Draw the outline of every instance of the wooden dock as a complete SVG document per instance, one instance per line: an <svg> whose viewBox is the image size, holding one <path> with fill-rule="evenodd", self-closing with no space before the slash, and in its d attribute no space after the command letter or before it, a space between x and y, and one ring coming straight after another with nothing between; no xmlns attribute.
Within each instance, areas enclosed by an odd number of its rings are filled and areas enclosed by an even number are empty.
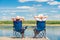
<svg viewBox="0 0 60 40"><path fill-rule="evenodd" d="M14 38L4 37L0 37L0 40L49 40L45 38Z"/></svg>

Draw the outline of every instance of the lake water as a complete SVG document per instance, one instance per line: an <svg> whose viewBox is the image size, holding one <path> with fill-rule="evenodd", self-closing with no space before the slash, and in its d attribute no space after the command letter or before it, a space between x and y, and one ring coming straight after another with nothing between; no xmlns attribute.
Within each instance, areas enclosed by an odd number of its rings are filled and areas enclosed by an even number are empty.
<svg viewBox="0 0 60 40"><path fill-rule="evenodd" d="M60 26L47 26L46 29L46 36L51 40L60 40ZM13 35L13 27L9 26L0 26L0 37L7 36L8 37L12 37ZM33 31L33 27L28 27L28 28L25 32L25 37L33 37L34 35Z"/></svg>

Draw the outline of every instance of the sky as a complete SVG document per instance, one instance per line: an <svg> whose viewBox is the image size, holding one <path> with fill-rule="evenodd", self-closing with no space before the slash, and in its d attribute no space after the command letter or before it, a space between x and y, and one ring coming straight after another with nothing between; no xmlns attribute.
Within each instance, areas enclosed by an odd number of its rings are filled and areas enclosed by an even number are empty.
<svg viewBox="0 0 60 40"><path fill-rule="evenodd" d="M34 16L36 16L40 14L44 14L44 15L48 16L47 20L60 20L60 0L0 0L0 20L11 20L12 17L21 16L25 18L25 20L34 20Z"/></svg>

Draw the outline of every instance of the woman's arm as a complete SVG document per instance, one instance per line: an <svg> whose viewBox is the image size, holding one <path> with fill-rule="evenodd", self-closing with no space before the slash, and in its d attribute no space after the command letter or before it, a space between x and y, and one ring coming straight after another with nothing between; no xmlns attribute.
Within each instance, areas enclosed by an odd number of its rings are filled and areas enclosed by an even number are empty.
<svg viewBox="0 0 60 40"><path fill-rule="evenodd" d="M36 21L38 19L40 18L37 16L34 17Z"/></svg>

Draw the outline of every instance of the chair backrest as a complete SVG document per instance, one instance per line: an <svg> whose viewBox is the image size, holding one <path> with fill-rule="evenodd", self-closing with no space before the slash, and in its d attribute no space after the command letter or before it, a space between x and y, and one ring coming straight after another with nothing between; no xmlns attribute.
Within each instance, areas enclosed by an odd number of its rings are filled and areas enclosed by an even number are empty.
<svg viewBox="0 0 60 40"><path fill-rule="evenodd" d="M44 30L46 26L45 23L46 25L46 21L37 21L37 30Z"/></svg>
<svg viewBox="0 0 60 40"><path fill-rule="evenodd" d="M22 29L22 21L13 21L14 27L12 27L16 30L18 30Z"/></svg>

